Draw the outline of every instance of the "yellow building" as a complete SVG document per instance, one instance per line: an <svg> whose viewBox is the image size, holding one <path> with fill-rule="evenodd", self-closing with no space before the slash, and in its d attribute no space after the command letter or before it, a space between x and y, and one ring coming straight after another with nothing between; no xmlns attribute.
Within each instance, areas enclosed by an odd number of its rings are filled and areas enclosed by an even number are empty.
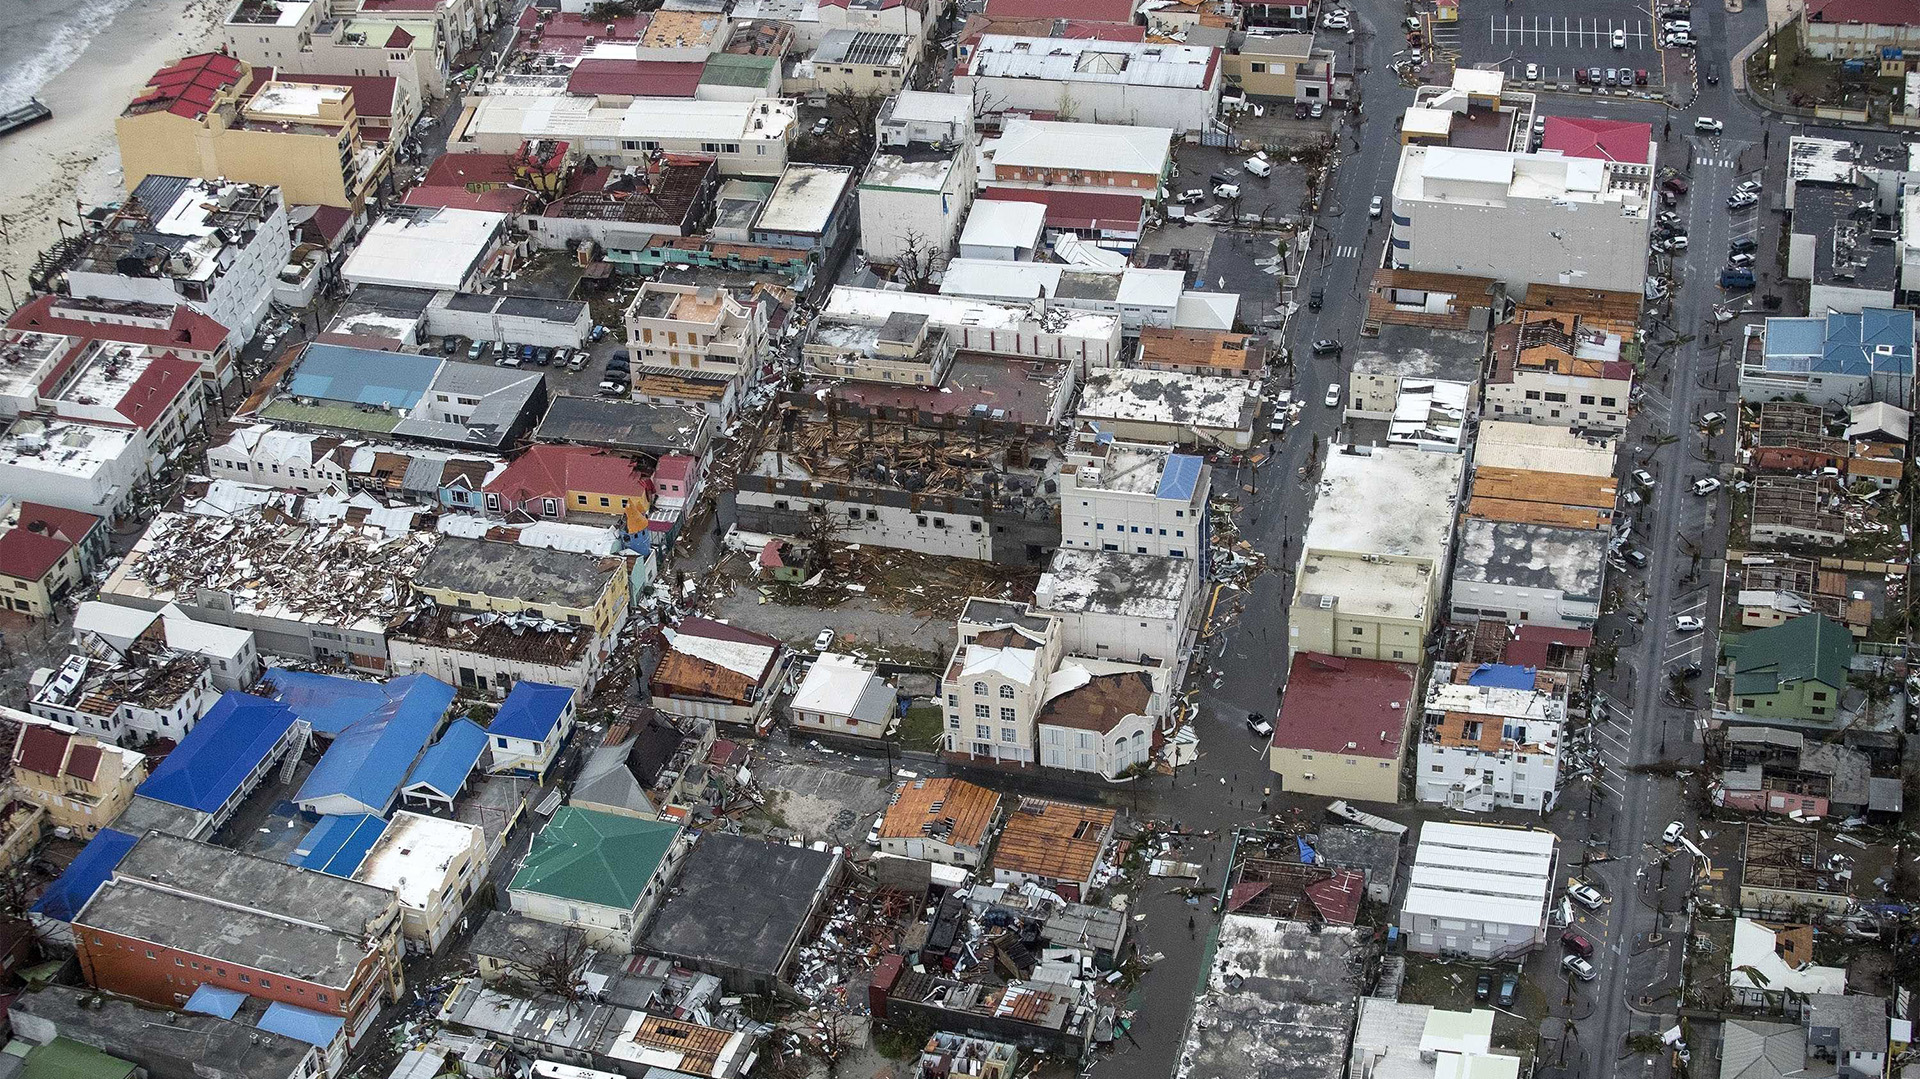
<svg viewBox="0 0 1920 1079"><path fill-rule="evenodd" d="M1399 802L1411 711L1419 706L1419 668L1415 664L1383 662L1303 652L1293 656L1279 711L1274 718L1269 760L1278 789L1292 793L1386 803Z"/></svg>
<svg viewBox="0 0 1920 1079"><path fill-rule="evenodd" d="M415 591L442 606L462 610L487 611L592 627L601 642L609 644L626 618L630 588L627 560L621 557L593 555L493 541L443 536L412 579Z"/></svg>
<svg viewBox="0 0 1920 1079"><path fill-rule="evenodd" d="M1434 609L1431 600L1433 567L1427 564L1386 562L1330 552L1312 551L1303 558L1289 620L1288 653L1313 652L1344 657L1405 663L1419 663L1425 638L1432 627Z"/></svg>
<svg viewBox="0 0 1920 1079"><path fill-rule="evenodd" d="M314 83L268 81L256 87L252 66L231 56L211 52L187 58L156 73L115 123L129 190L150 174L231 180L278 186L289 203L335 206L358 210L390 163L397 138L379 146L363 141L352 87Z"/></svg>
<svg viewBox="0 0 1920 1079"><path fill-rule="evenodd" d="M1314 48L1314 37L1308 33L1249 33L1237 52L1229 53L1222 58L1222 72L1227 86L1239 88L1248 98L1330 102L1335 58L1331 50Z"/></svg>
<svg viewBox="0 0 1920 1079"><path fill-rule="evenodd" d="M49 827L70 829L75 836L90 836L113 822L126 807L139 783L147 776L145 756L79 733L75 728L7 708L5 715L21 727L12 758L17 798L44 809Z"/></svg>
<svg viewBox="0 0 1920 1079"><path fill-rule="evenodd" d="M101 518L82 512L37 504L0 501L0 609L43 618L53 613L54 605L66 597L92 570L107 548L107 533Z"/></svg>

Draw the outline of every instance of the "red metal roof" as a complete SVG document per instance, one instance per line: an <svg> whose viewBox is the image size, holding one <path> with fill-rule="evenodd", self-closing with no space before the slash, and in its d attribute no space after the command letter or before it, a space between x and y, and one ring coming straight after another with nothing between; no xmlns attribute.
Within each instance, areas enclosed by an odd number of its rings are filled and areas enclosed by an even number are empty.
<svg viewBox="0 0 1920 1079"><path fill-rule="evenodd" d="M1052 18L1125 24L1133 22L1134 0L988 0L984 13L990 18L997 19Z"/></svg>
<svg viewBox="0 0 1920 1079"><path fill-rule="evenodd" d="M484 490L519 503L529 498L563 497L569 492L583 492L620 497L646 497L652 484L631 460L601 450L571 445L535 445L511 462Z"/></svg>
<svg viewBox="0 0 1920 1079"><path fill-rule="evenodd" d="M1142 196L1120 193L1070 191L1050 189L1030 189L990 186L981 191L980 198L991 200L1037 202L1047 207L1045 220L1047 227L1085 229L1099 228L1120 231L1139 231L1144 213L1145 200Z"/></svg>
<svg viewBox="0 0 1920 1079"><path fill-rule="evenodd" d="M409 48L415 39L409 32L400 27L396 26L385 43L383 47L389 49Z"/></svg>
<svg viewBox="0 0 1920 1079"><path fill-rule="evenodd" d="M170 352L152 360L138 379L121 398L114 408L134 425L144 429L149 427L161 417L172 402L191 386L198 374L199 366Z"/></svg>
<svg viewBox="0 0 1920 1079"><path fill-rule="evenodd" d="M555 13L541 23L536 7L530 5L520 16L514 48L533 53L578 57L585 48L586 39L592 37L598 42L636 42L650 23L650 15L623 16L607 20L589 20L580 13Z"/></svg>
<svg viewBox="0 0 1920 1079"><path fill-rule="evenodd" d="M704 71L704 63L695 62L644 61L603 59L583 59L576 64L568 82L568 91L573 94L676 98L693 98Z"/></svg>
<svg viewBox="0 0 1920 1079"><path fill-rule="evenodd" d="M1647 165L1651 150L1652 127L1649 123L1591 118L1550 116L1545 119L1541 149L1570 156Z"/></svg>
<svg viewBox="0 0 1920 1079"><path fill-rule="evenodd" d="M1594 636L1590 629L1555 628L1530 623L1519 627L1513 640L1508 643L1504 651L1503 661L1509 664L1539 668L1547 666L1551 647L1587 648L1593 644Z"/></svg>
<svg viewBox="0 0 1920 1079"><path fill-rule="evenodd" d="M409 206L463 209L512 214L524 213L530 196L528 192L510 187L500 187L477 192L463 186L454 186L423 184L410 190L402 201Z"/></svg>
<svg viewBox="0 0 1920 1079"><path fill-rule="evenodd" d="M38 774L53 777L60 776L70 736L63 732L37 724L25 726L21 733L17 755L18 766Z"/></svg>
<svg viewBox="0 0 1920 1079"><path fill-rule="evenodd" d="M186 57L177 63L161 69L148 80L145 91L134 99L130 106L145 112L160 106L179 116L191 118L203 115L221 90L237 85L243 70L241 62L232 56L211 52Z"/></svg>
<svg viewBox="0 0 1920 1079"><path fill-rule="evenodd" d="M1305 885L1304 891L1327 924L1349 926L1356 924L1364 889L1364 873L1353 869L1338 869L1328 878Z"/></svg>
<svg viewBox="0 0 1920 1079"><path fill-rule="evenodd" d="M80 542L100 519L81 512L32 503L22 503L15 527L0 536L0 572L34 582L45 575L62 556Z"/></svg>
<svg viewBox="0 0 1920 1079"><path fill-rule="evenodd" d="M68 775L87 782L93 782L97 777L103 753L97 744L87 743L73 746L68 756L65 771Z"/></svg>
<svg viewBox="0 0 1920 1079"><path fill-rule="evenodd" d="M214 352L228 339L229 330L214 319L184 304L174 305L168 326L159 328L64 317L53 314L58 296L42 295L21 306L6 322L8 328L198 352Z"/></svg>
<svg viewBox="0 0 1920 1079"><path fill-rule="evenodd" d="M1279 747L1397 760L1402 753L1408 710L1414 703L1415 668L1411 665L1302 652L1294 656L1272 742Z"/></svg>
<svg viewBox="0 0 1920 1079"><path fill-rule="evenodd" d="M656 464L654 471L655 480L686 481L692 476L695 463L692 457L684 454L670 454L660 458Z"/></svg>
<svg viewBox="0 0 1920 1079"><path fill-rule="evenodd" d="M1920 25L1920 0L1808 0L1807 15L1812 21L1830 23L1853 23L1894 26L1909 26Z"/></svg>

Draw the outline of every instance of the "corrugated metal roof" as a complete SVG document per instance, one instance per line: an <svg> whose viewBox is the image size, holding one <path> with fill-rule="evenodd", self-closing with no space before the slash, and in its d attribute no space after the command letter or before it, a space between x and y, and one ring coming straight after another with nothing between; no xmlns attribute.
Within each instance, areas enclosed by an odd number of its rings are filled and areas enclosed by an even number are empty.
<svg viewBox="0 0 1920 1079"><path fill-rule="evenodd" d="M439 740L423 755L406 780L406 791L426 791L450 801L467 779L487 745L487 733L472 721L464 718L452 722Z"/></svg>
<svg viewBox="0 0 1920 1079"><path fill-rule="evenodd" d="M339 877L350 878L386 830L386 822L379 817L367 814L329 815L321 819L287 858L289 864Z"/></svg>
<svg viewBox="0 0 1920 1079"><path fill-rule="evenodd" d="M146 797L206 813L216 812L261 762L298 718L281 703L238 691L229 691L199 720L174 751L167 756L135 793Z"/></svg>
<svg viewBox="0 0 1920 1079"><path fill-rule="evenodd" d="M407 675L388 683L389 702L339 735L309 775L295 799L304 808L337 807L342 799L375 814L385 812L415 761L439 728L440 721L455 696L454 687L424 675Z"/></svg>
<svg viewBox="0 0 1920 1079"><path fill-rule="evenodd" d="M95 835L33 906L30 912L63 922L70 922L112 873L138 840L135 836L108 827Z"/></svg>
<svg viewBox="0 0 1920 1079"><path fill-rule="evenodd" d="M489 736L508 737L538 742L544 741L560 718L574 695L574 691L570 688L528 681L517 682L487 729Z"/></svg>

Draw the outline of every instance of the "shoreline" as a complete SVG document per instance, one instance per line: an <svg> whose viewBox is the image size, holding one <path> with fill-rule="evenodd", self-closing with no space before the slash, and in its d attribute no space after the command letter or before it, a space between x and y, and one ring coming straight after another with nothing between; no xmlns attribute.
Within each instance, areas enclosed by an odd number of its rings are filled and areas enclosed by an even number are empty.
<svg viewBox="0 0 1920 1079"><path fill-rule="evenodd" d="M114 120L154 71L187 55L219 46L226 0L187 0L183 3L137 3L120 12L69 66L35 95L53 110L52 118L0 141L0 271L9 276L13 303L0 291L8 311L27 296L27 274L36 256L62 235L56 220L64 221L70 234L79 219L79 203L90 206L123 198Z"/></svg>

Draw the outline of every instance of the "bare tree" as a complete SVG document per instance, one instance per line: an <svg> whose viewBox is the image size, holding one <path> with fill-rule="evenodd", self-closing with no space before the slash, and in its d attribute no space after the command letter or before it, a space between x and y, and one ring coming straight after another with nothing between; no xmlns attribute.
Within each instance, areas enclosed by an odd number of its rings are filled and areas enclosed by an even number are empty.
<svg viewBox="0 0 1920 1079"><path fill-rule="evenodd" d="M930 285L936 250L927 237L916 229L908 228L901 235L900 251L894 262L894 277L905 284L909 291L925 291Z"/></svg>
<svg viewBox="0 0 1920 1079"><path fill-rule="evenodd" d="M570 927L562 937L525 967L527 979L536 990L562 998L572 1008L583 1004L586 993L586 984L582 977L588 949L584 932Z"/></svg>
<svg viewBox="0 0 1920 1079"><path fill-rule="evenodd" d="M887 95L844 88L829 93L826 104L827 111L837 126L848 132L846 145L853 164L864 164L875 149L877 137L876 131L878 118L888 99Z"/></svg>

